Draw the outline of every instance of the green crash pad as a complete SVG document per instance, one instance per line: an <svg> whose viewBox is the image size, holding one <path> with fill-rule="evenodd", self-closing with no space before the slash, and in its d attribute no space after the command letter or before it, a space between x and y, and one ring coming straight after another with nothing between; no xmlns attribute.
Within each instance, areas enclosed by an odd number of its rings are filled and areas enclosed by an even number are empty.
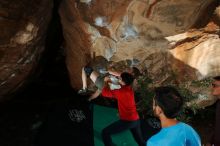
<svg viewBox="0 0 220 146"><path fill-rule="evenodd" d="M103 129L112 123L118 120L119 120L118 113L117 109L103 106L98 105L94 105L93 120L94 139L95 146L104 146L103 141L102 143L101 133L102 129ZM129 130L127 130L117 134L111 136L114 145L117 146L138 146Z"/></svg>

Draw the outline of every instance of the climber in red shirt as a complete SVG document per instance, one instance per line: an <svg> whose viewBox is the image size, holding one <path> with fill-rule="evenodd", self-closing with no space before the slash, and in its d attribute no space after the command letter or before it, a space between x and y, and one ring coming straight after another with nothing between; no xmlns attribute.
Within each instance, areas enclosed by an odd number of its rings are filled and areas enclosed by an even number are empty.
<svg viewBox="0 0 220 146"><path fill-rule="evenodd" d="M140 126L140 122L138 113L136 109L136 107L133 90L131 86L134 80L134 78L130 73L124 72L120 75L119 80L120 85L121 83L121 88L119 89L112 90L107 86L105 86L102 90L102 96L106 97L107 98L113 98L117 100L118 102L118 109L120 118L121 119L117 121L104 128L102 132L102 136L105 146L112 146L111 135L130 129L131 132L135 140L138 144L140 146L144 146L146 145L144 140L143 139Z"/></svg>

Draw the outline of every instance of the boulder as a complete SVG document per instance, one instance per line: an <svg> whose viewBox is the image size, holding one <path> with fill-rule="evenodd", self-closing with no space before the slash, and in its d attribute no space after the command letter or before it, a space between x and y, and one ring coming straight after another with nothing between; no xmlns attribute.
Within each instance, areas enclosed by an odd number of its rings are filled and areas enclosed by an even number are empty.
<svg viewBox="0 0 220 146"><path fill-rule="evenodd" d="M53 4L51 0L13 0L15 1L8 0L0 1L0 57L0 100L4 100L8 95L12 93L18 89L27 81L29 77L36 67L40 58L41 54L44 49L46 35L49 22L50 22Z"/></svg>
<svg viewBox="0 0 220 146"><path fill-rule="evenodd" d="M219 66L220 62L218 55L220 53L218 48L219 44L219 11L218 2L214 0L202 0L198 1L184 0L176 0L172 1L168 0L145 0L141 1L131 0L110 0L106 1L96 0L63 0L59 11L63 28L63 32L65 40L66 57L66 61L72 86L75 90L81 88L81 68L89 62L96 56L102 56L111 62L119 62L128 61L130 66L136 66L142 71L148 70L148 75L153 81L153 86L172 85L185 89L198 99L203 97L211 98L210 94L208 94L209 88L207 85L211 82L211 77L220 74ZM202 107L214 103L214 98L211 102L201 105ZM199 83L199 86L195 87L194 82ZM201 98L203 101L205 98Z"/></svg>

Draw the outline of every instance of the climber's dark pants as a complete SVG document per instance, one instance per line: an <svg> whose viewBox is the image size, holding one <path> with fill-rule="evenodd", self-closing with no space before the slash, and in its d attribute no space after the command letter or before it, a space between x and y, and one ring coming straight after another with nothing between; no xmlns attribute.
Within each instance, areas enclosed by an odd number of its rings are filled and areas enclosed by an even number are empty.
<svg viewBox="0 0 220 146"><path fill-rule="evenodd" d="M89 77L93 71L93 68L88 66L85 66L84 68L85 74L86 72L87 77Z"/></svg>
<svg viewBox="0 0 220 146"><path fill-rule="evenodd" d="M107 127L103 129L102 134L103 141L105 145L106 146L112 146L112 144L111 135L122 132L123 131L130 129L131 132L135 140L138 144L140 146L146 146L146 145L143 139L140 126L140 120L132 121L128 121L121 120L117 121L113 123Z"/></svg>

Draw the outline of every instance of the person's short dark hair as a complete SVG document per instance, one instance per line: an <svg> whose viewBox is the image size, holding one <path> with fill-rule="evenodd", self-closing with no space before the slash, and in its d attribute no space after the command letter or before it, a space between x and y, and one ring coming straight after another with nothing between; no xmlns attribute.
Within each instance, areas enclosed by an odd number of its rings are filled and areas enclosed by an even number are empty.
<svg viewBox="0 0 220 146"><path fill-rule="evenodd" d="M119 76L121 77L123 82L127 85L131 85L133 83L134 79L133 75L129 73L125 72L124 72Z"/></svg>
<svg viewBox="0 0 220 146"><path fill-rule="evenodd" d="M176 89L172 87L157 87L159 88L155 88L155 95L154 99L156 104L162 109L164 113L167 118L174 118L178 116L179 112L180 112L183 105L183 99L182 97Z"/></svg>
<svg viewBox="0 0 220 146"><path fill-rule="evenodd" d="M132 67L132 71L135 78L139 77L141 74L140 70L136 67Z"/></svg>
<svg viewBox="0 0 220 146"><path fill-rule="evenodd" d="M212 78L215 80L220 81L220 76L216 76Z"/></svg>

